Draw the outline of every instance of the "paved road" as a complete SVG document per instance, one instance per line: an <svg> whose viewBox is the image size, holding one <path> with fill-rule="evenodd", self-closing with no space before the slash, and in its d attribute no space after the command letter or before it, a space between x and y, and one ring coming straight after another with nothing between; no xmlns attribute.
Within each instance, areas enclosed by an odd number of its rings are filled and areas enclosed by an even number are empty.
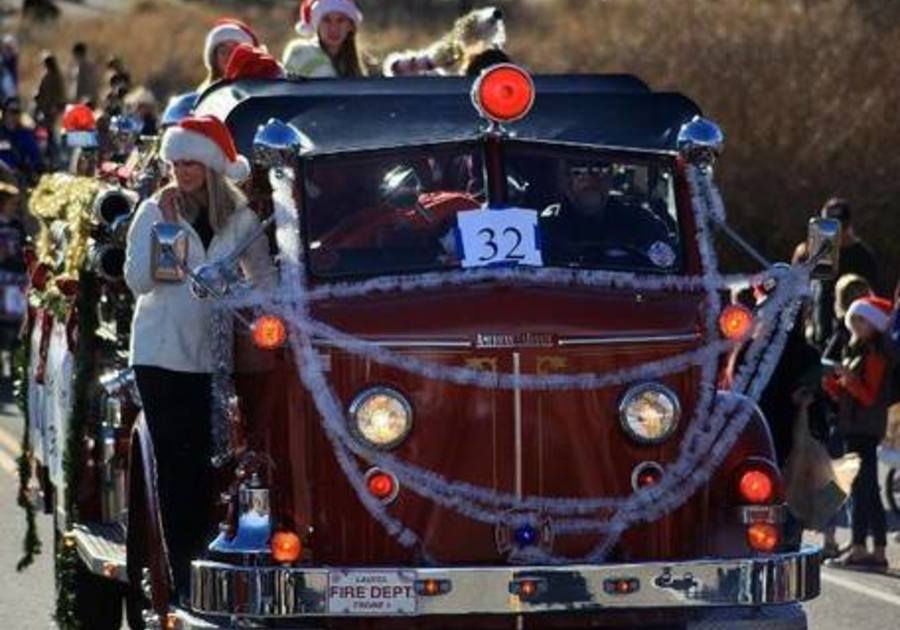
<svg viewBox="0 0 900 630"><path fill-rule="evenodd" d="M3 509L0 518L0 627L4 630L45 630L55 627L51 617L54 603L52 561L49 551L38 557L37 562L23 573L16 574L14 567L19 557L24 529L23 513L15 504L16 481L14 459L22 422L10 403L0 402L0 505ZM815 630L897 630L900 626L900 545L892 542L892 561L898 576L886 576L825 569L823 573L823 596L807 606L811 628ZM42 541L52 541L50 516L39 515L39 531ZM900 530L900 520L892 519L892 527ZM843 537L847 537L847 531L840 531Z"/></svg>

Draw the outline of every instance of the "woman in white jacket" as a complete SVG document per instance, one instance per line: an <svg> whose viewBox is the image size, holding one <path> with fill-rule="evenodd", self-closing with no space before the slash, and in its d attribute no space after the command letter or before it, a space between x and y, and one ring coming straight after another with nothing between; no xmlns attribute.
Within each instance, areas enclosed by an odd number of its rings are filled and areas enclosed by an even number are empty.
<svg viewBox="0 0 900 630"><path fill-rule="evenodd" d="M189 560L202 554L214 530L208 509L211 504L210 436L211 378L211 305L192 296L189 281L163 282L154 279L151 267L151 231L157 223L176 223L188 233L188 268L224 257L236 249L260 224L255 214L247 207L245 197L230 180L243 180L251 173L247 160L238 154L227 126L212 116L188 117L166 131L161 148L162 157L174 166L174 182L140 205L132 222L127 241L125 280L136 298L131 338L130 357L143 403L144 414L154 443L164 530L177 593L183 597L189 593ZM251 282L264 283L274 276L266 238L259 238L240 260L242 271Z"/></svg>

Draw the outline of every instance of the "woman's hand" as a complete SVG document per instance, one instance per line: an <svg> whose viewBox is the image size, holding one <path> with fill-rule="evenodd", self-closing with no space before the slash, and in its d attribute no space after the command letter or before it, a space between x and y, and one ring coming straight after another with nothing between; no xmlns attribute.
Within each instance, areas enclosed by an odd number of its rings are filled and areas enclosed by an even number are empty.
<svg viewBox="0 0 900 630"><path fill-rule="evenodd" d="M158 205L166 222L171 223L177 223L180 213L180 196L176 187L168 187L163 189L159 197Z"/></svg>

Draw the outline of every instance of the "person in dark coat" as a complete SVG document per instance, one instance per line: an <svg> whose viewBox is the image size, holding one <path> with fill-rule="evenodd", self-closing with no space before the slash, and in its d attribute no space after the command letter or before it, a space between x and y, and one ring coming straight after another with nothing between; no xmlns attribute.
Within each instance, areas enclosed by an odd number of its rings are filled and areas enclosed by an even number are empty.
<svg viewBox="0 0 900 630"><path fill-rule="evenodd" d="M842 225L840 248L840 257L836 278L851 273L859 275L866 280L875 292L880 291L880 278L876 258L870 246L857 236L854 229L850 204L845 198L831 198L824 205L821 212L823 218L838 219ZM835 330L843 324L836 320L833 313L833 306L835 294L835 281L819 280L813 283L812 331L813 335L813 342L818 348L822 349Z"/></svg>

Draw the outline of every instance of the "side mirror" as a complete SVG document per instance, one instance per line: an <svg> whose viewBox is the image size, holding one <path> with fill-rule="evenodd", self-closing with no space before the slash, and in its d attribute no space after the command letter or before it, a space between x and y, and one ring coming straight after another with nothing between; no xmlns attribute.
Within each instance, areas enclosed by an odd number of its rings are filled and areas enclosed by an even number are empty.
<svg viewBox="0 0 900 630"><path fill-rule="evenodd" d="M151 275L153 279L162 282L181 282L185 276L184 269L187 264L188 256L188 234L181 225L160 222L155 224L151 231Z"/></svg>
<svg viewBox="0 0 900 630"><path fill-rule="evenodd" d="M837 274L839 264L840 250L841 224L839 220L826 218L812 218L809 223L808 232L807 249L809 253L809 260L812 265L811 278L825 280L834 279Z"/></svg>

